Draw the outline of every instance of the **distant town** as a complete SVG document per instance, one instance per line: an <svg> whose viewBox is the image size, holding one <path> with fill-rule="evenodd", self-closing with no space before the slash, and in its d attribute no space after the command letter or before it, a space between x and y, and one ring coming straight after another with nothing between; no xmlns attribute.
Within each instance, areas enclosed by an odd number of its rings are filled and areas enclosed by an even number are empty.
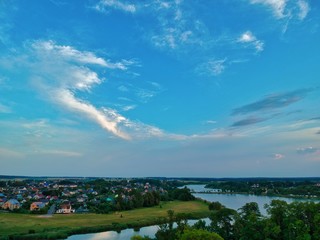
<svg viewBox="0 0 320 240"><path fill-rule="evenodd" d="M0 181L0 208L4 211L10 211L20 213L53 214L88 213L107 213L113 211L129 210L134 208L147 207L158 205L160 201L165 201L171 199L176 199L183 200L183 198L193 198L189 190L175 189L179 185L177 181L169 181L150 179L104 179L54 179L36 180L32 179L16 180L4 180Z"/></svg>

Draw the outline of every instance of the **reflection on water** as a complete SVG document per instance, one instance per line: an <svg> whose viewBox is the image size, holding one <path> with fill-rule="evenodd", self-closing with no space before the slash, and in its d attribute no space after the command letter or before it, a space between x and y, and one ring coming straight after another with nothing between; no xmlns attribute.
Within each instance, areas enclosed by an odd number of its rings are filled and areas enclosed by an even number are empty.
<svg viewBox="0 0 320 240"><path fill-rule="evenodd" d="M123 230L119 233L118 233L114 231L110 231L98 233L88 234L84 234L74 235L67 238L67 240L130 240L131 237L135 235L146 236L153 238L155 237L155 234L158 230L159 229L157 225L153 225L155 226L144 227L139 230L141 231L136 232L132 229L127 229ZM198 220L189 220L187 224L191 225L195 224ZM211 223L209 218L205 218L201 220L205 221L207 225ZM178 225L174 224L174 228Z"/></svg>
<svg viewBox="0 0 320 240"><path fill-rule="evenodd" d="M146 235L152 237L154 237L156 232L157 232L158 228L157 226L148 226L150 227L145 227L141 228L139 232L136 232L132 229L127 229L123 230L119 233L112 231L103 232L99 233L87 234L74 235L67 238L67 240L129 240L132 236L136 235L140 235L142 236Z"/></svg>

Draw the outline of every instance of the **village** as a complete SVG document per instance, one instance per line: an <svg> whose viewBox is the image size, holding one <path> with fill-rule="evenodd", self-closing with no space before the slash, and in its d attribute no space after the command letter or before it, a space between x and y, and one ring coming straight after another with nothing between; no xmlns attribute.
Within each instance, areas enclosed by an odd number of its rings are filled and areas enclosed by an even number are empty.
<svg viewBox="0 0 320 240"><path fill-rule="evenodd" d="M87 181L79 180L53 180L45 179L47 180L0 181L0 211L8 212L44 214L50 215L55 214L88 213L107 213L113 211L127 210L142 207L147 207L157 205L163 200L167 200L169 197L168 191L173 189L173 183L153 180L149 181L144 179L131 179L111 180L99 179Z"/></svg>

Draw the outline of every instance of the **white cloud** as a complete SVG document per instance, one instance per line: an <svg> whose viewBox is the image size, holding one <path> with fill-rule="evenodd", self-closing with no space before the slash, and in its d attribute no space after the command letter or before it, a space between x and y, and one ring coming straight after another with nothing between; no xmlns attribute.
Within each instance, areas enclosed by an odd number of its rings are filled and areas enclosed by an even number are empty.
<svg viewBox="0 0 320 240"><path fill-rule="evenodd" d="M260 40L257 39L256 36L253 35L251 31L247 31L243 33L242 33L240 37L238 38L238 42L251 45L255 48L257 52L260 52L264 50L264 43Z"/></svg>
<svg viewBox="0 0 320 240"><path fill-rule="evenodd" d="M94 105L75 96L75 92L80 91L89 91L96 85L102 84L103 80L99 78L97 73L89 68L88 64L95 65L105 68L125 70L127 65L133 63L130 61L122 60L119 62L111 63L97 56L91 52L82 52L70 46L63 46L55 44L53 41L37 41L32 44L31 52L32 64L31 68L32 72L31 74L35 86L54 103L58 104L64 108L77 113L83 115L97 123L103 128L117 136L128 140L130 137L119 129L120 117L115 118L111 109L107 111L97 109Z"/></svg>
<svg viewBox="0 0 320 240"><path fill-rule="evenodd" d="M282 18L286 17L285 8L286 8L287 0L251 0L249 1L253 4L262 4L270 8L271 8L272 11L276 18Z"/></svg>
<svg viewBox="0 0 320 240"><path fill-rule="evenodd" d="M52 92L54 100L59 103L63 106L69 108L70 110L78 112L85 115L93 120L99 124L103 128L107 130L115 135L125 139L130 139L129 136L118 129L117 124L122 121L124 117L111 118L106 115L113 115L109 112L112 110L106 111L105 110L105 114L97 109L92 105L88 103L82 101L76 98L72 92L66 89L58 89Z"/></svg>
<svg viewBox="0 0 320 240"><path fill-rule="evenodd" d="M273 158L277 160L285 158L285 155L279 153L275 153L274 155L273 153Z"/></svg>
<svg viewBox="0 0 320 240"><path fill-rule="evenodd" d="M308 14L310 10L310 5L309 7L308 1L304 0L250 0L251 4L261 4L271 9L272 11L274 16L278 19L285 19L289 20L294 17L296 17L300 20L303 20Z"/></svg>
<svg viewBox="0 0 320 240"><path fill-rule="evenodd" d="M108 9L111 8L131 13L135 13L137 9L136 5L121 1L117 0L100 0L100 2L94 6L95 9L99 11L104 12Z"/></svg>
<svg viewBox="0 0 320 240"><path fill-rule="evenodd" d="M160 129L149 125L138 122L134 122L119 114L117 110L108 107L96 108L93 103L78 97L77 91L87 91L89 94L95 86L103 83L103 79L99 77L98 72L93 70L90 65L93 65L102 68L126 70L129 65L135 64L135 61L129 60L123 60L113 63L97 56L92 52L80 51L70 46L61 46L52 41L37 41L32 43L28 51L29 57L25 64L26 64L34 86L42 93L44 97L59 106L71 112L84 116L96 123L104 129L116 136L125 139L144 137L158 137L164 135ZM146 101L152 97L160 91L160 85L154 82L147 82L148 86L154 90L150 90L129 85L119 87L119 91L131 91L131 86L141 101ZM131 104L122 107L121 111L128 111L134 109L137 105ZM45 122L41 121L36 124L45 124Z"/></svg>
<svg viewBox="0 0 320 240"><path fill-rule="evenodd" d="M303 20L308 14L310 10L310 8L308 2L307 2L303 0L299 0L298 3L299 10L300 10L298 14L298 18L301 20Z"/></svg>
<svg viewBox="0 0 320 240"><path fill-rule="evenodd" d="M226 68L226 59L214 60L216 59L210 59L208 62L201 64L195 70L201 74L208 75L212 75L217 76L223 73Z"/></svg>
<svg viewBox="0 0 320 240"><path fill-rule="evenodd" d="M104 59L96 56L92 52L88 52L84 51L82 52L70 46L66 46L58 45L53 41L35 41L32 45L35 50L43 57L51 57L49 58L56 57L62 59L62 57L64 61L69 61L79 63L98 65L112 69L127 70L128 66L133 65L135 62L131 60L123 60L114 63Z"/></svg>
<svg viewBox="0 0 320 240"><path fill-rule="evenodd" d="M123 106L122 109L124 111L129 111L134 109L138 106L134 105L126 105L128 106Z"/></svg>

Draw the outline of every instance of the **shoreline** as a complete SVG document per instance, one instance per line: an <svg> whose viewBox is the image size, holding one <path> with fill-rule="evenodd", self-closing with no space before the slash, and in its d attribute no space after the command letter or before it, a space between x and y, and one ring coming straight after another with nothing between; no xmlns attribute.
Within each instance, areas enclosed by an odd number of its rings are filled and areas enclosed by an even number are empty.
<svg viewBox="0 0 320 240"><path fill-rule="evenodd" d="M320 202L320 197L315 197L297 196L286 195L276 194L258 194L243 192L216 192L203 191L199 192L190 192L193 194L215 194L220 195L218 194L225 195L233 195L237 194L246 195L263 196L268 197L277 197L293 199L303 199L303 200L307 199L314 200L319 200Z"/></svg>

